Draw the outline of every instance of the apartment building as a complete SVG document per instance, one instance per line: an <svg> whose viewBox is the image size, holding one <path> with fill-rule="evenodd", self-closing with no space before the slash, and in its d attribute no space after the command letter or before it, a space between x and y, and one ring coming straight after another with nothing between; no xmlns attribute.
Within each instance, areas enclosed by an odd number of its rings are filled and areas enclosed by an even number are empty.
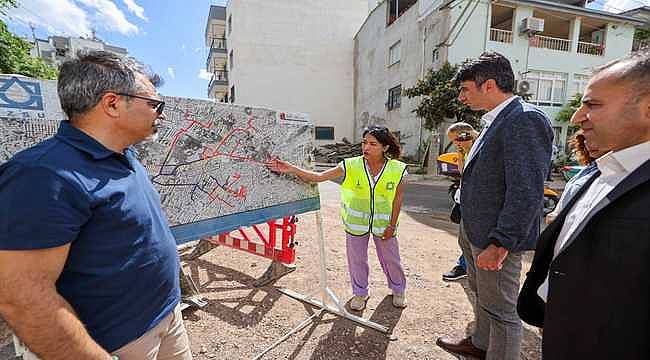
<svg viewBox="0 0 650 360"><path fill-rule="evenodd" d="M352 138L354 125L353 98L354 94L353 73L354 35L367 15L369 7L375 7L378 1L354 0L333 0L329 1L307 0L276 0L272 1L256 0L229 0L226 7L211 6L205 37L206 44L210 49L206 65L208 71L214 74L208 89L208 96L218 100L267 107L285 111L307 113L316 126L315 137L318 144Z"/></svg>
<svg viewBox="0 0 650 360"><path fill-rule="evenodd" d="M208 86L207 93L209 98L212 98L220 102L231 102L228 93L228 72L226 67L227 61L226 24L226 7L211 5L204 35L205 45L208 49L208 56L206 60L206 70L212 74Z"/></svg>
<svg viewBox="0 0 650 360"><path fill-rule="evenodd" d="M96 50L101 50L111 52L123 56L128 56L128 51L124 48L107 44L94 36L90 38L51 36L46 39L36 39L32 42L32 47L29 54L33 57L40 57L48 64L56 66L67 60L74 58L79 51Z"/></svg>
<svg viewBox="0 0 650 360"><path fill-rule="evenodd" d="M577 93L583 91L593 67L630 53L633 49L634 28L644 23L635 17L584 8L584 1L504 0L385 0L372 11L355 37L355 140L359 138L359 130L369 123L383 123L399 132L407 154L416 155L419 145L430 136L422 130L421 121L412 112L420 100L401 97L401 91L416 84L428 69L437 69L446 61L456 65L468 58L474 58L484 51L496 51L505 55L511 60L519 91L529 93L531 102L539 106L553 119L563 105ZM561 147L567 143L567 124L554 122L556 144Z"/></svg>

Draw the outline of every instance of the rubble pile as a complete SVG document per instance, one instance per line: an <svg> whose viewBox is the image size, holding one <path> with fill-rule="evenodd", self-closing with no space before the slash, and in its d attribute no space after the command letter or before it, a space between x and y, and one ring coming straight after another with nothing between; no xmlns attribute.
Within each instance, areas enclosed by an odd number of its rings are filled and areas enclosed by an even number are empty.
<svg viewBox="0 0 650 360"><path fill-rule="evenodd" d="M320 163L338 163L343 160L343 159L361 155L361 143L353 144L343 138L343 142L324 145L314 149L313 153L315 162Z"/></svg>

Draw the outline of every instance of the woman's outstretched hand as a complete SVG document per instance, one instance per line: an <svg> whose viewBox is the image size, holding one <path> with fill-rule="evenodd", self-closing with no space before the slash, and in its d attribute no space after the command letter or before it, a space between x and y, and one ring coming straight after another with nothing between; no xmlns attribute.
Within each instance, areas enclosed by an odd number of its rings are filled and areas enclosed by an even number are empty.
<svg viewBox="0 0 650 360"><path fill-rule="evenodd" d="M267 166L271 171L281 173L291 173L292 171L295 167L291 164L285 161L275 158L277 159L273 159L267 163Z"/></svg>

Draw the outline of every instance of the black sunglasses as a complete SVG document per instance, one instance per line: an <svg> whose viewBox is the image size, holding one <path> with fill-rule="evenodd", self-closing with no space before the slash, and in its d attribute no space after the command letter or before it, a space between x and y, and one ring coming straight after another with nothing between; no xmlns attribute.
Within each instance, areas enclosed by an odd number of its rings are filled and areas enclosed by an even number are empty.
<svg viewBox="0 0 650 360"><path fill-rule="evenodd" d="M114 94L135 98L142 99L156 104L154 109L158 115L162 114L164 110L165 102L161 100L150 98L132 94L115 92L117 93Z"/></svg>

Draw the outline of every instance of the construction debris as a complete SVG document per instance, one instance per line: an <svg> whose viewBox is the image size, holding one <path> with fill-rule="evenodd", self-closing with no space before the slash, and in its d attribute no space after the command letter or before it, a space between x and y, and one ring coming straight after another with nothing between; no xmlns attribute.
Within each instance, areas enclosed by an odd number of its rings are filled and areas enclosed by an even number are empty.
<svg viewBox="0 0 650 360"><path fill-rule="evenodd" d="M320 163L338 163L346 158L348 158L361 155L361 143L352 144L344 138L343 142L323 145L318 148L315 148L313 152L315 162Z"/></svg>

